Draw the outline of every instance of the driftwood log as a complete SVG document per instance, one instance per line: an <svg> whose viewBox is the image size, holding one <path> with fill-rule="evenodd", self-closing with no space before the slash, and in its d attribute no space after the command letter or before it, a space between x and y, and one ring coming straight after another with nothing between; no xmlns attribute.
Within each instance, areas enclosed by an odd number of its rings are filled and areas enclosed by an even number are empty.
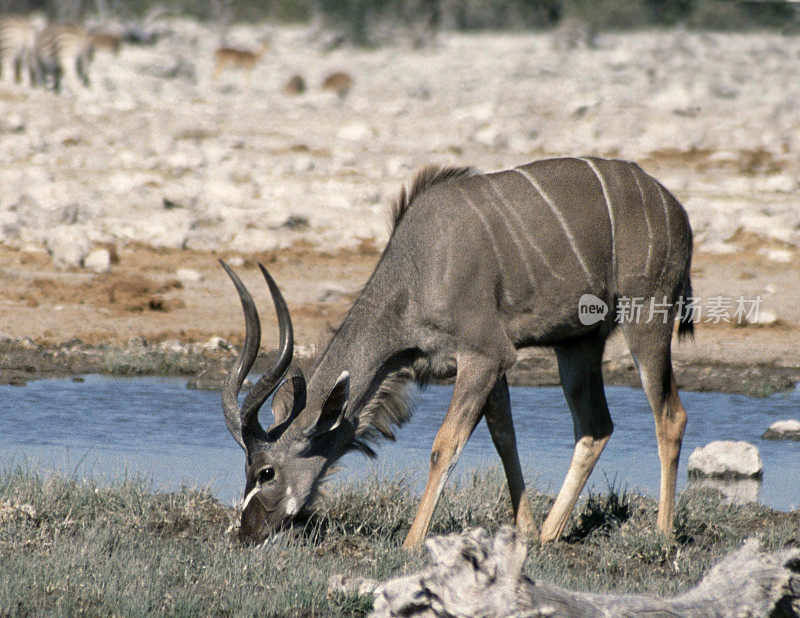
<svg viewBox="0 0 800 618"><path fill-rule="evenodd" d="M431 539L426 543L433 565L416 574L391 580L374 588L374 616L521 617L578 617L603 616L626 617L775 617L800 616L800 552L796 549L767 553L759 551L758 540L750 539L739 550L722 559L696 586L680 596L667 598L633 595L590 594L566 590L544 582L532 580L521 572L526 556L526 544L511 527L504 527L493 539L482 529ZM359 582L353 578L341 579L340 583L366 594L375 584L367 579Z"/></svg>

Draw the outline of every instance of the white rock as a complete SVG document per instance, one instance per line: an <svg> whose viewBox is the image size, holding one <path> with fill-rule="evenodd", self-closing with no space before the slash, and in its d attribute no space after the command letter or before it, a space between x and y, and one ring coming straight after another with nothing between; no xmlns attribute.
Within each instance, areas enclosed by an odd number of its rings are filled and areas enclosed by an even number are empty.
<svg viewBox="0 0 800 618"><path fill-rule="evenodd" d="M106 249L102 248L92 251L86 255L83 261L84 268L96 273L109 272L111 265L111 253Z"/></svg>
<svg viewBox="0 0 800 618"><path fill-rule="evenodd" d="M220 350L220 349L228 351L236 351L236 349L231 343L226 340L222 338L217 336L213 336L206 342L201 346L205 349L211 351Z"/></svg>
<svg viewBox="0 0 800 618"><path fill-rule="evenodd" d="M361 142L373 139L376 134L368 124L361 122L356 122L341 127L337 133L337 139L355 142Z"/></svg>
<svg viewBox="0 0 800 618"><path fill-rule="evenodd" d="M56 226L45 233L45 245L57 268L82 267L85 258L91 249L91 244L84 230L76 226Z"/></svg>
<svg viewBox="0 0 800 618"><path fill-rule="evenodd" d="M25 119L19 114L10 114L0 121L0 132L19 133L24 131L26 127Z"/></svg>
<svg viewBox="0 0 800 618"><path fill-rule="evenodd" d="M314 358L317 352L315 344L296 344L294 350L294 355L296 358L305 359Z"/></svg>
<svg viewBox="0 0 800 618"><path fill-rule="evenodd" d="M789 440L800 441L800 421L793 419L774 422L762 436L763 439L778 440Z"/></svg>
<svg viewBox="0 0 800 618"><path fill-rule="evenodd" d="M477 143L494 148L504 148L508 143L508 136L499 127L490 125L476 132L474 138Z"/></svg>
<svg viewBox="0 0 800 618"><path fill-rule="evenodd" d="M796 189L798 185L798 179L789 174L774 174L765 178L762 183L759 183L761 189L768 192L781 193L790 193Z"/></svg>
<svg viewBox="0 0 800 618"><path fill-rule="evenodd" d="M329 282L321 286L322 290L318 297L318 302L337 302L347 297L350 291L345 288L334 283Z"/></svg>
<svg viewBox="0 0 800 618"><path fill-rule="evenodd" d="M392 177L403 177L408 174L408 173L411 168L407 159L400 156L388 156L384 162L384 166L385 176Z"/></svg>
<svg viewBox="0 0 800 618"><path fill-rule="evenodd" d="M723 242L713 242L703 243L701 246L702 251L708 253L721 255L741 252L741 248L734 244L722 241Z"/></svg>
<svg viewBox="0 0 800 618"><path fill-rule="evenodd" d="M298 155L292 162L290 166L290 172L297 174L302 174L314 170L316 164L314 158L309 155Z"/></svg>
<svg viewBox="0 0 800 618"><path fill-rule="evenodd" d="M704 447L697 447L689 457L688 468L689 477L759 478L763 473L763 464L756 446L743 441L714 441Z"/></svg>
<svg viewBox="0 0 800 618"><path fill-rule="evenodd" d="M355 596L365 596L372 595L377 587L379 582L375 580L358 576L344 576L340 574L336 574L329 577L327 584L327 588L328 594L341 594Z"/></svg>
<svg viewBox="0 0 800 618"><path fill-rule="evenodd" d="M747 321L751 324L765 326L775 325L778 321L778 316L774 312L767 310L763 310L759 308L756 314L753 318Z"/></svg>
<svg viewBox="0 0 800 618"><path fill-rule="evenodd" d="M487 123L497 115L496 106L492 103L475 104L469 107L464 107L454 110L451 115L452 119L457 122L470 121L474 121L479 124Z"/></svg>
<svg viewBox="0 0 800 618"><path fill-rule="evenodd" d="M227 261L228 265L232 267L237 268L243 266L245 262L244 258L240 256L231 256Z"/></svg>
<svg viewBox="0 0 800 618"><path fill-rule="evenodd" d="M785 249L774 248L772 249L763 248L758 252L772 262L783 263L790 263L794 255L792 251Z"/></svg>
<svg viewBox="0 0 800 618"><path fill-rule="evenodd" d="M78 145L82 140L82 134L78 129L68 126L56 130L51 134L50 139L52 143L67 145Z"/></svg>
<svg viewBox="0 0 800 618"><path fill-rule="evenodd" d="M202 281L204 278L200 272L196 270L186 268L188 269L180 269L176 272L176 276L182 284L195 283Z"/></svg>

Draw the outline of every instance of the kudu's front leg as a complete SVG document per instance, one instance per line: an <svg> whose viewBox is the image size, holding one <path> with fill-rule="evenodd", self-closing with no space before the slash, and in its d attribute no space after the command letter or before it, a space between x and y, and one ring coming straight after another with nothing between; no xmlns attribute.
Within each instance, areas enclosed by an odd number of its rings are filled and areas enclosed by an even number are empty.
<svg viewBox="0 0 800 618"><path fill-rule="evenodd" d="M502 371L497 360L475 355L458 355L457 360L457 372L453 395L447 414L435 438L431 456L429 477L419 506L410 530L402 547L409 549L419 547L427 534L434 511L448 477L454 467L467 440L480 420L489 394L497 383Z"/></svg>
<svg viewBox="0 0 800 618"><path fill-rule="evenodd" d="M515 524L521 533L528 535L535 534L536 530L531 507L527 494L518 453L515 431L511 412L509 391L506 377L503 375L491 392L484 407L484 416L493 442L502 462L508 484Z"/></svg>
<svg viewBox="0 0 800 618"><path fill-rule="evenodd" d="M560 539L570 514L613 430L613 426L605 398L601 367L604 342L600 340L586 340L556 348L559 372L564 393L573 418L576 442L568 473L540 532L540 541L543 543Z"/></svg>

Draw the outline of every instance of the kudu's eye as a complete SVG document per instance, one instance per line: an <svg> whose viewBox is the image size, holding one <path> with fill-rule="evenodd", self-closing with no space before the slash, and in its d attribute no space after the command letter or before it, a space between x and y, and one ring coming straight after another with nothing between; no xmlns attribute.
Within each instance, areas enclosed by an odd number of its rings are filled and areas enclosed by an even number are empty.
<svg viewBox="0 0 800 618"><path fill-rule="evenodd" d="M260 484L270 483L275 477L275 472L274 468L270 466L263 469L259 472L258 476L258 480Z"/></svg>

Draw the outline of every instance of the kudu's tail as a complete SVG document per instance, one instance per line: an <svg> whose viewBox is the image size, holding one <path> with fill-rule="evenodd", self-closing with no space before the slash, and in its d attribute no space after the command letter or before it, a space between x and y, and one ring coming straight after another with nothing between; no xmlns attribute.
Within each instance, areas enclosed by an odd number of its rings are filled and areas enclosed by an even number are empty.
<svg viewBox="0 0 800 618"><path fill-rule="evenodd" d="M689 268L688 265L682 283L682 288L678 298L678 339L681 340L694 337L694 312L692 308L693 295Z"/></svg>

